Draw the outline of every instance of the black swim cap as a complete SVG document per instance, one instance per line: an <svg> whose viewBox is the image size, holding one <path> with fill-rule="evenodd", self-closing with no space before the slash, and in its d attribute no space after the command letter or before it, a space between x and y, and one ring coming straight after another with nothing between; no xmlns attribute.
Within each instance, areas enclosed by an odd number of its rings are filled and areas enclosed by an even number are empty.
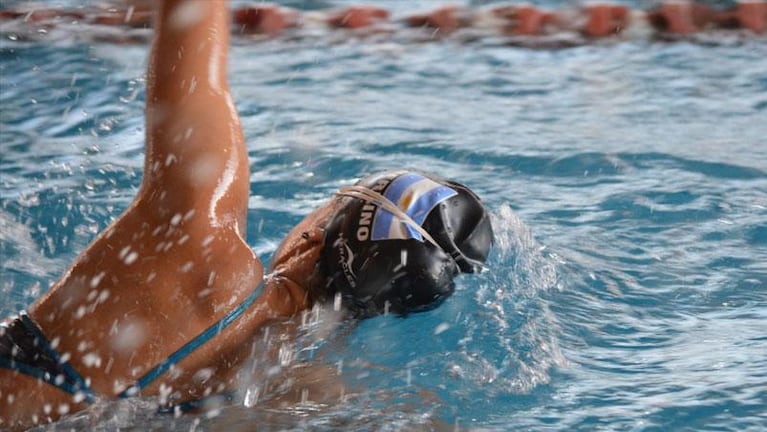
<svg viewBox="0 0 767 432"><path fill-rule="evenodd" d="M416 172L390 172L365 178L352 187L339 192L340 207L326 227L323 250L319 265L320 274L325 282L325 293L330 299L340 292L344 304L358 316L363 317L389 312L399 314L427 310L437 306L454 291L453 278L460 272L472 273L480 271L486 259L493 241L492 227L487 212L477 196L463 185ZM380 194L391 204L381 203Z"/></svg>

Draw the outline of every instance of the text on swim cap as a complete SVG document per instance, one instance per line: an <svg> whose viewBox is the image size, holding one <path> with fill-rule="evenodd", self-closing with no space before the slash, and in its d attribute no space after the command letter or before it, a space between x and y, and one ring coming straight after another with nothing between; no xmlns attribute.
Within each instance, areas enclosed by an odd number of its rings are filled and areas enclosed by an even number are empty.
<svg viewBox="0 0 767 432"><path fill-rule="evenodd" d="M356 235L358 241L365 241L369 239L370 235L370 229L375 211L377 207L375 204L367 202L362 208L359 221ZM389 184L390 180L385 178L376 182L371 189L372 190L379 193Z"/></svg>

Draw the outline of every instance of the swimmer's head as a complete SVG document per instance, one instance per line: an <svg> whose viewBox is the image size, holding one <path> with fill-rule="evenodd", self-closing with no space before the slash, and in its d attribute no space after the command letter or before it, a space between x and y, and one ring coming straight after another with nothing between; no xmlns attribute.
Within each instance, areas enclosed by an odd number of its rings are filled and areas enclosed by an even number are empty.
<svg viewBox="0 0 767 432"><path fill-rule="evenodd" d="M454 292L454 277L460 273L480 272L493 242L493 232L488 214L478 197L465 186L418 172L389 172L364 178L354 186L339 191L339 207L326 226L323 250L318 269L324 296L331 299L340 294L343 304L356 315L361 317L387 313L404 314L431 309L437 306Z"/></svg>

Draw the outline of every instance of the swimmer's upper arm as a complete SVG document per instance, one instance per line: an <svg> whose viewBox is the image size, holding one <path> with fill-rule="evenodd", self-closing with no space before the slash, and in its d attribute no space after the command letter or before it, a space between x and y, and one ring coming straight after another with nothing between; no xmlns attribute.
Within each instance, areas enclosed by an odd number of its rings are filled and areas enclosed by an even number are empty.
<svg viewBox="0 0 767 432"><path fill-rule="evenodd" d="M143 188L171 192L175 199L162 205L188 208L198 206L204 201L209 204L211 197L234 193L238 196L236 204L225 204L220 211L224 213L236 208L241 212L247 201L247 160L239 118L230 95L226 76L229 39L229 20L227 2L222 0L163 0L158 7L155 22L155 39L150 57L147 80L146 115L146 157ZM226 186L227 182L241 183L234 188Z"/></svg>

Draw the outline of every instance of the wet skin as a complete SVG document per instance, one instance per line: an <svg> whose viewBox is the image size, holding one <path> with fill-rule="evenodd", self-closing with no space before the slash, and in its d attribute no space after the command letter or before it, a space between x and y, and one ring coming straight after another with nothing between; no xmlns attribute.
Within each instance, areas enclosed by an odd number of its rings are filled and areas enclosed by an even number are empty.
<svg viewBox="0 0 767 432"><path fill-rule="evenodd" d="M71 363L99 396L114 397L169 355L227 314L256 289L264 278L263 265L244 241L249 190L249 164L241 127L226 81L229 37L228 3L223 0L165 0L158 3L147 81L146 128L146 153L143 182L133 202L123 215L97 237L47 293L29 308L29 314L60 353L68 353ZM322 230L333 205L328 204L313 212L288 235L275 257L271 275L266 278L262 293L240 318L142 391L145 396L170 392L172 403L195 399L209 392L233 388L238 367L250 353L249 339L263 326L280 317L289 317L312 306L309 285L322 241ZM0 372L0 428L21 428L54 420L64 413L80 410L86 406L55 387L2 368ZM194 374L202 369L207 371L204 381Z"/></svg>

